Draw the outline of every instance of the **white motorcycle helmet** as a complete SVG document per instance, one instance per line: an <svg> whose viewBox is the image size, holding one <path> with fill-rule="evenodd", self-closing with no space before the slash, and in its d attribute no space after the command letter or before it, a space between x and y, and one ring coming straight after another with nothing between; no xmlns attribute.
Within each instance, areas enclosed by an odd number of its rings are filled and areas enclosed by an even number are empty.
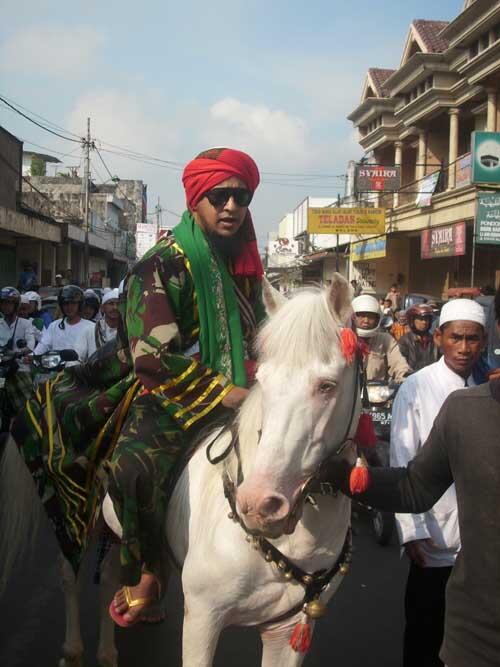
<svg viewBox="0 0 500 667"><path fill-rule="evenodd" d="M37 305L36 307L37 311L40 311L42 307L42 300L40 296L37 292L33 291L27 291L23 296L27 297L27 298L29 302L34 301L35 301Z"/></svg>
<svg viewBox="0 0 500 667"><path fill-rule="evenodd" d="M380 329L381 311L378 301L372 296L364 294L357 297L352 301L352 307L355 314L367 312L372 313L378 316L378 320L376 326L371 329L362 329L356 326L356 332L359 337L364 338L370 338Z"/></svg>

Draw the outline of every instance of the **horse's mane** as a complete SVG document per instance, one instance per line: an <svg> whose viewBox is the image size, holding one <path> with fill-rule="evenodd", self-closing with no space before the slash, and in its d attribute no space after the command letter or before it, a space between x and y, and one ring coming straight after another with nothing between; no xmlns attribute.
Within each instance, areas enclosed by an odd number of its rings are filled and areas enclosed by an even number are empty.
<svg viewBox="0 0 500 667"><path fill-rule="evenodd" d="M317 288L303 288L294 293L264 325L258 335L257 348L259 362L271 360L275 363L282 364L292 371L309 363L312 357L323 363L331 361L333 352L338 346L340 328L329 307L325 290ZM258 441L262 420L261 389L259 384L255 383L236 416L239 438L238 448L244 469L252 464ZM210 483L200 492L210 497L214 487L220 486L220 470L214 465ZM236 458L233 456L225 462L230 465L234 477L236 470ZM225 440L219 444L223 450L230 437L226 431ZM209 436L204 439L207 444L214 438Z"/></svg>
<svg viewBox="0 0 500 667"><path fill-rule="evenodd" d="M327 363L331 360L333 347L339 339L339 327L328 304L325 290L311 287L298 290L269 320L262 328L257 339L257 348L259 361L264 362L268 360L286 365L290 369L302 367L310 361L312 355L322 363Z"/></svg>

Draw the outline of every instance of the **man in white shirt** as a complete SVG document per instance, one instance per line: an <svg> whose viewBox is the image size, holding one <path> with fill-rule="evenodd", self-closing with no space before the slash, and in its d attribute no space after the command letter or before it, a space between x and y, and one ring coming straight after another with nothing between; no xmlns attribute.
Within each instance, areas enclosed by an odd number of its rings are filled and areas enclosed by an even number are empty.
<svg viewBox="0 0 500 667"><path fill-rule="evenodd" d="M79 337L85 330L94 328L94 323L83 319L81 315L84 301L84 294L82 289L74 285L66 285L60 292L58 298L58 303L63 317L51 323L47 329L43 331L42 338L34 350L34 354L39 355L50 351L68 349L76 350L76 344ZM73 365L79 362L68 362L67 366Z"/></svg>
<svg viewBox="0 0 500 667"><path fill-rule="evenodd" d="M431 510L423 514L396 514L396 520L400 541L411 562L405 597L406 622L403 667L436 667L443 664L439 658L444 628L445 588L460 547L457 506L455 489L452 485ZM435 340L443 355L439 361L420 370L404 382L394 402L391 431L391 467L407 466L425 442L431 430L434 420L447 397L454 391L475 384L471 374L473 366L477 362L486 343L484 311L479 304L467 299L457 299L446 303L442 310L438 328L434 334Z"/></svg>
<svg viewBox="0 0 500 667"><path fill-rule="evenodd" d="M33 351L35 344L35 337L32 324L29 320L18 316L18 311L21 301L21 296L18 290L13 287L5 287L0 290L0 311L2 316L0 320L0 346L8 345L14 352L17 348L17 341L22 340L26 341L26 347Z"/></svg>
<svg viewBox="0 0 500 667"><path fill-rule="evenodd" d="M96 322L92 328L86 328L80 335L76 344L76 348L79 358L82 363L86 362L96 350L115 338L117 334L117 330L120 318L119 305L119 293L118 288L109 291L104 294L101 306L101 310L103 317Z"/></svg>

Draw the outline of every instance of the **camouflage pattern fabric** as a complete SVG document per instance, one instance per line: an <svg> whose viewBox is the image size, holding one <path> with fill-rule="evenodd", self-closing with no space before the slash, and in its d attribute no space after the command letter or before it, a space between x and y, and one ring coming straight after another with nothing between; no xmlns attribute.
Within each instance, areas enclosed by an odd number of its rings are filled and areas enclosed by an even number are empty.
<svg viewBox="0 0 500 667"><path fill-rule="evenodd" d="M127 298L123 310L123 323L116 340L104 345L85 365L68 369L52 383L41 386L14 424L13 433L34 478L64 553L77 569L103 492L108 487L123 533L121 552L121 580L126 585L138 584L143 566L156 570L161 553L167 501L166 488L173 467L199 430L226 411L220 404L233 385L223 374L200 363L196 354L199 332L196 294L187 259L174 239L162 239L134 268L126 280ZM258 322L264 317L259 283L246 279L237 285L239 302L252 310ZM241 317L249 355L253 333L245 324L248 318Z"/></svg>

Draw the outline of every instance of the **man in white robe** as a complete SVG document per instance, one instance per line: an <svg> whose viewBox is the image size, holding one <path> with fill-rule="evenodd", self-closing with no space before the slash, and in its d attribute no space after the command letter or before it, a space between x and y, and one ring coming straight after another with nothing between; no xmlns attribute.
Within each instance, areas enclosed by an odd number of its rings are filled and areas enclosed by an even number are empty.
<svg viewBox="0 0 500 667"><path fill-rule="evenodd" d="M406 622L403 667L423 666L430 667L443 665L438 656L443 637L446 584L460 547L460 540L455 486L451 486L431 510L423 514L396 514L396 520L400 541L411 562L405 597ZM453 391L475 384L471 374L486 342L484 312L480 305L466 298L448 302L442 309L439 326L434 335L443 355L440 360L418 371L404 382L394 402L391 432L391 467L406 467L426 441L438 412L446 399Z"/></svg>

